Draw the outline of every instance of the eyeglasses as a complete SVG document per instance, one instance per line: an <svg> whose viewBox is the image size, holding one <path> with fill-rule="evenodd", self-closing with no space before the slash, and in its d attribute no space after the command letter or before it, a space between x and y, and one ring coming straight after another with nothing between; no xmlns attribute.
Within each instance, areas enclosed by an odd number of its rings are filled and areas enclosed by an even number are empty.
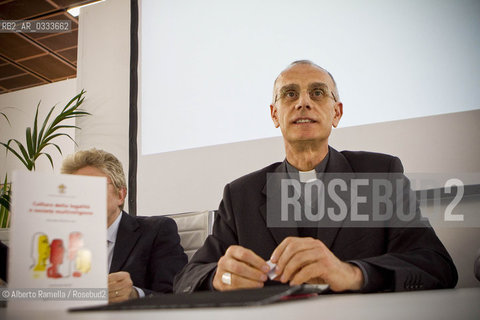
<svg viewBox="0 0 480 320"><path fill-rule="evenodd" d="M337 99L332 91L328 89L327 85L320 83L313 83L308 90L308 94L313 101L321 102L328 98L332 98L337 103ZM292 102L297 100L300 96L300 90L299 86L295 84L291 84L283 87L280 90L280 94L275 96L275 102L281 99L287 102Z"/></svg>

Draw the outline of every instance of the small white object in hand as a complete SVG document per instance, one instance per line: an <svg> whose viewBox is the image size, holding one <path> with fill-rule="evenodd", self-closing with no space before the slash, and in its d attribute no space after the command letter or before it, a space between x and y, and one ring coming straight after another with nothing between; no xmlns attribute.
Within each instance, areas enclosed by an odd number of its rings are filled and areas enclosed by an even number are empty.
<svg viewBox="0 0 480 320"><path fill-rule="evenodd" d="M271 260L267 261L268 266L269 264L270 270L267 275L268 275L269 279L272 280L276 278L278 276L275 273L276 268L276 264L272 262L270 261Z"/></svg>

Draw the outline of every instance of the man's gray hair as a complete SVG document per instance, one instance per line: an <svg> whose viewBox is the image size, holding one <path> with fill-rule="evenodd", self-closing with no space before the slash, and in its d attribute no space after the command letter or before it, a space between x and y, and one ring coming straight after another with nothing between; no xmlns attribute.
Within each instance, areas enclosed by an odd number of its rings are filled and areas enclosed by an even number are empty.
<svg viewBox="0 0 480 320"><path fill-rule="evenodd" d="M72 174L81 169L88 166L94 167L100 170L109 177L117 191L124 188L127 189L125 176L121 162L112 154L103 150L92 148L93 149L79 151L67 157L62 164L61 173L68 174ZM123 204L120 208L123 209Z"/></svg>

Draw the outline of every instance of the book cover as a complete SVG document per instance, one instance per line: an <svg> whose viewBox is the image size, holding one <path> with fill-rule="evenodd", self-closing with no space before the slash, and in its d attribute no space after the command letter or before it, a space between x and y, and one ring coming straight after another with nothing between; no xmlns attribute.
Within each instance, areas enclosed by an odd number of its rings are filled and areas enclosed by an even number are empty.
<svg viewBox="0 0 480 320"><path fill-rule="evenodd" d="M106 191L107 185L105 177L96 177L25 172L16 171L12 181L12 215L9 262L9 290L8 309L65 309L69 307L104 303L108 302L107 281L106 224Z"/></svg>

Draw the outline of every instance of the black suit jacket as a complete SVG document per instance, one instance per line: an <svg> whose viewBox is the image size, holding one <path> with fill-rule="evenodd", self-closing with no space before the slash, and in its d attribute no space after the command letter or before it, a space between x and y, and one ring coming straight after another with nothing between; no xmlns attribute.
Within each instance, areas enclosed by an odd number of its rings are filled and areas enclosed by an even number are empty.
<svg viewBox="0 0 480 320"><path fill-rule="evenodd" d="M364 268L367 278L367 286L363 287L364 292L387 290L397 291L454 287L458 278L456 270L451 258L431 227L413 228L350 228L338 227L318 228L317 237L342 261L354 261ZM266 190L267 172L285 172L285 162L273 164L265 168L242 177L225 186L223 197L216 216L212 235L207 238L203 246L198 250L189 263L175 279L174 292L188 292L210 288L217 262L230 245L240 245L250 249L265 260L269 259L271 254L281 241L289 236L298 236L298 228L268 228L266 224ZM329 147L330 156L325 172L337 173L378 172L403 172L403 168L399 159L388 155L365 152L338 151Z"/></svg>
<svg viewBox="0 0 480 320"><path fill-rule="evenodd" d="M144 291L146 296L156 292L165 293L172 292L172 288L174 276L182 269L187 262L187 257L181 246L176 224L172 219L160 216L144 217L133 217L122 211L122 217L119 226L110 269L110 273L121 271L129 272L134 285Z"/></svg>

